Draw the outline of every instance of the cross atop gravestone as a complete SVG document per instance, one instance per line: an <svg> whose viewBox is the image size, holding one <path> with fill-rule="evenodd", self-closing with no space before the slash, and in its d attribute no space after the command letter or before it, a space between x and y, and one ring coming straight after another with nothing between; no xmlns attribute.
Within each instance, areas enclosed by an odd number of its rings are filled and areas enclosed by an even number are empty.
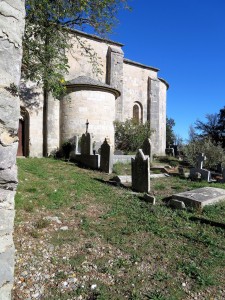
<svg viewBox="0 0 225 300"><path fill-rule="evenodd" d="M197 156L197 167L198 169L202 169L203 167L203 163L206 159L206 155L205 157L204 153L199 153Z"/></svg>
<svg viewBox="0 0 225 300"><path fill-rule="evenodd" d="M86 125L86 133L88 133L88 129L89 123L87 118Z"/></svg>

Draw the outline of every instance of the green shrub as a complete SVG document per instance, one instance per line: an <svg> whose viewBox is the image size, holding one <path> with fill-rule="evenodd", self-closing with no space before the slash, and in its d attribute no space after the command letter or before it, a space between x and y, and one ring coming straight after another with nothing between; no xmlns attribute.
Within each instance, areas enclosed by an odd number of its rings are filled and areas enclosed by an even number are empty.
<svg viewBox="0 0 225 300"><path fill-rule="evenodd" d="M202 153L206 156L206 160L204 163L204 167L210 169L215 167L218 163L222 163L225 164L225 156L224 149L220 146L222 145L216 145L208 138L204 139L203 139L191 142L183 147L183 151L187 161L191 164L189 165L195 166L197 162L197 157L198 153Z"/></svg>
<svg viewBox="0 0 225 300"><path fill-rule="evenodd" d="M126 152L134 152L138 150L142 145L145 139L150 137L151 133L150 127L150 123L148 122L143 123L145 124L140 124L135 121L136 120L130 119L128 119L124 122L116 121L114 122L115 130L115 148L119 150L122 150Z"/></svg>

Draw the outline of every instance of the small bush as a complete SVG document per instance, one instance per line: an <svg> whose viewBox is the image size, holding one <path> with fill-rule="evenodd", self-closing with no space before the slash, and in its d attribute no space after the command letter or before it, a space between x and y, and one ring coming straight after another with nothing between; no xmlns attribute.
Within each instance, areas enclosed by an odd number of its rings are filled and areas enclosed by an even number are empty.
<svg viewBox="0 0 225 300"><path fill-rule="evenodd" d="M195 166L197 162L197 157L198 153L202 153L206 156L206 160L204 163L204 167L207 168L211 169L215 167L218 163L225 163L225 156L224 149L220 146L222 145L215 145L210 139L206 138L207 139L203 139L191 142L183 147L183 151L185 155L186 159L190 164L190 165Z"/></svg>
<svg viewBox="0 0 225 300"><path fill-rule="evenodd" d="M128 119L124 122L116 121L114 122L115 130L115 147L117 150L121 150L126 152L126 154L129 152L134 152L138 150L142 145L145 139L150 137L151 133L150 127L150 123L148 122L143 123L145 124L140 124L136 122L132 119Z"/></svg>

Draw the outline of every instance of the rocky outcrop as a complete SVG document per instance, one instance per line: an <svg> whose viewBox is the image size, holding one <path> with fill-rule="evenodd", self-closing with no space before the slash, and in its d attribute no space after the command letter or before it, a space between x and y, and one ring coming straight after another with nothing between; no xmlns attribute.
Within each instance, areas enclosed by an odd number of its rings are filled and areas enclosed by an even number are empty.
<svg viewBox="0 0 225 300"><path fill-rule="evenodd" d="M14 221L14 198L17 185L17 180L16 157L18 140L17 135L19 115L20 113L19 104L19 100L17 96L17 86L19 85L22 53L22 37L24 30L24 17L25 13L24 4L24 0L4 0L0 2L0 300L6 300L11 299L11 291L13 283L14 261L14 246L12 237Z"/></svg>

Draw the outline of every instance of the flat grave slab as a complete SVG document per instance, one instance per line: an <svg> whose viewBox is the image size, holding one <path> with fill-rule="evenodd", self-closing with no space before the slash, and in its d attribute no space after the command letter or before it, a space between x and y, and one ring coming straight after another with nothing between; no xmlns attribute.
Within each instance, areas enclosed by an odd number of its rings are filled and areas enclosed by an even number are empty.
<svg viewBox="0 0 225 300"><path fill-rule="evenodd" d="M182 201L187 207L202 208L206 205L211 205L216 203L220 201L225 201L225 191L224 189L209 187L203 187L205 188L200 188L193 190L180 193L172 195L172 199L180 201Z"/></svg>

